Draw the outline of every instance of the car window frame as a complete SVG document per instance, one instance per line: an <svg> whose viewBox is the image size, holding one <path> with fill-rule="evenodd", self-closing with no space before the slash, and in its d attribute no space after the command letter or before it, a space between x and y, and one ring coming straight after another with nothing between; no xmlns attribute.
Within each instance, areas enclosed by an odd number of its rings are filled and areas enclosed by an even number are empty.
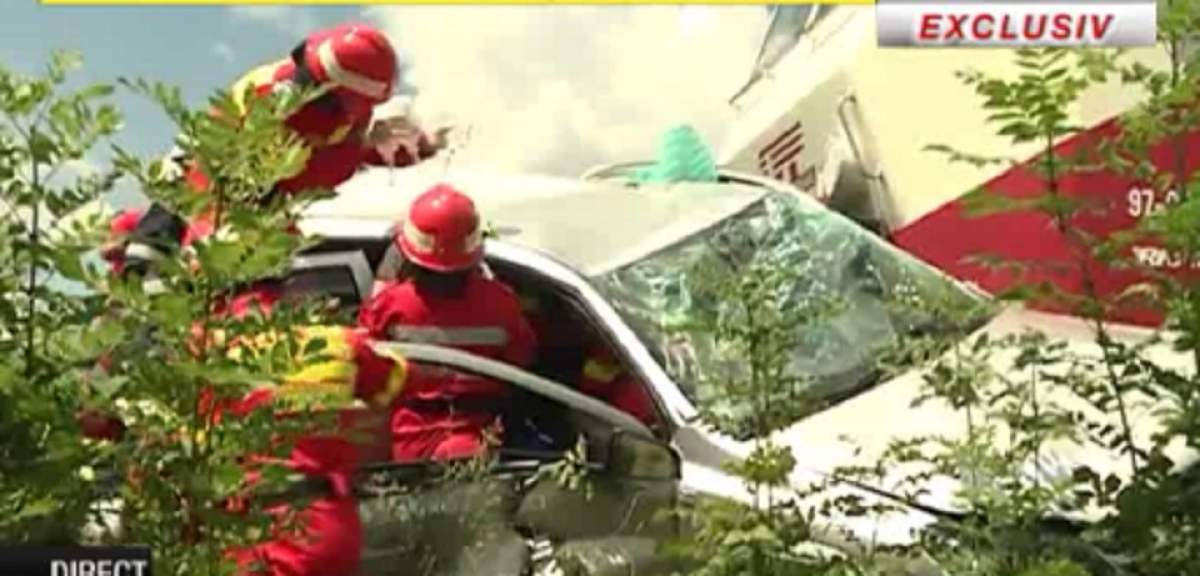
<svg viewBox="0 0 1200 576"><path fill-rule="evenodd" d="M632 372L648 393L661 423L658 441L668 442L697 415L698 411L637 335L586 276L553 256L529 247L492 240L487 243L487 259L500 262L505 266L518 269L526 275L537 276L544 286L566 299L579 315L583 316L611 348L626 368Z"/></svg>
<svg viewBox="0 0 1200 576"><path fill-rule="evenodd" d="M348 268L358 295L358 304L364 303L370 298L373 284L373 273L363 250L346 250L342 251L295 255L286 276L296 273L331 268Z"/></svg>

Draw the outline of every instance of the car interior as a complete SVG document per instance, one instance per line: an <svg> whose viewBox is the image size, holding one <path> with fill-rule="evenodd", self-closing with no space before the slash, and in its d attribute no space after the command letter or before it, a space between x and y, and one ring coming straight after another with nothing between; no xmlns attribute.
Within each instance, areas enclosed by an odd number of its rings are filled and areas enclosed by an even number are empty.
<svg viewBox="0 0 1200 576"><path fill-rule="evenodd" d="M518 390L512 401L513 411L504 415L505 426L499 466L483 476L475 475L468 481L445 481L444 470L433 465L380 463L367 467L360 507L366 532L363 575L421 572L428 574L533 574L550 559L584 566L583 574L599 576L649 571L667 561L658 554L658 541L676 533L675 523L660 512L674 505L680 465L677 454L664 443L628 434L546 398ZM285 282L290 292L299 295L332 295L350 318L370 295L373 282L389 279L396 267L389 240L330 240L302 253ZM541 342L538 362L528 372L570 387L579 381L588 346L595 342L586 314L567 296L502 262L487 262L488 272L506 281L521 297L538 302L538 318L550 320L537 327ZM587 441L583 461L568 456L580 437ZM588 478L581 485L570 486L571 467Z"/></svg>

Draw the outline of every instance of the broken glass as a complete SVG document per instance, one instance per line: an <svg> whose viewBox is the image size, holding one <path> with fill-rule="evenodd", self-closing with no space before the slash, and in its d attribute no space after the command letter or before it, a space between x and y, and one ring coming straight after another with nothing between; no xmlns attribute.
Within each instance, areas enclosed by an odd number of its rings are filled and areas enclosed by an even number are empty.
<svg viewBox="0 0 1200 576"><path fill-rule="evenodd" d="M945 309L975 309L982 300L975 293L840 215L803 196L778 192L755 204L743 212L645 258L595 279L598 286L692 401L732 416L753 414L755 408L721 390L720 382L747 375L748 365L741 350L713 332L714 319L733 305L711 286L743 276L756 266L785 273L788 281L781 283L771 301L784 312L799 319L787 340L790 350L785 380L798 383L821 406L861 391L877 380L880 355L896 346L903 337L928 331L933 323L947 321L930 311L932 301Z"/></svg>

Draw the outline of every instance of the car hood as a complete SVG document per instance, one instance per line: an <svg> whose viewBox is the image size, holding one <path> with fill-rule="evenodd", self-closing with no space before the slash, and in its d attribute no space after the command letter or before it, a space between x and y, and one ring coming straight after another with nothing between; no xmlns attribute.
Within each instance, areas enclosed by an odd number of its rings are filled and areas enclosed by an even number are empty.
<svg viewBox="0 0 1200 576"><path fill-rule="evenodd" d="M869 390L806 419L778 434L774 440L791 447L799 463L809 471L827 475L849 466L873 466L893 442L920 437L935 437L959 440L967 438L967 415L936 399L914 407L924 388L924 370L917 369L886 381ZM978 331L997 337L1034 329L1067 344L1074 354L1101 354L1090 327L1079 319L1035 312L1018 307L1006 309ZM1130 476L1129 458L1093 445L1064 442L1045 446L1040 462L1027 464L1024 473L1044 480L1066 478L1078 467L1086 465L1102 475L1114 474L1123 479ZM938 476L922 483L923 495L904 499L927 508L950 513L962 511L962 503L956 496L969 474L956 478ZM1133 398L1129 410L1137 439L1145 445L1157 428L1156 410L1163 405L1143 397ZM871 489L902 497L912 491L905 488L904 480L918 470L892 466L884 475L863 482ZM1060 408L1087 413L1089 418L1119 426L1119 414L1098 412L1078 398L1046 391L1044 399ZM1190 365L1186 357L1159 345L1148 352L1159 366L1187 372ZM1112 328L1113 338L1130 343L1150 336L1149 330L1121 326ZM1198 455L1179 444L1169 452L1179 466L1195 463ZM999 373L1012 375L1011 356L999 356L992 361ZM1101 508L1063 515L1079 520L1094 520L1105 512ZM977 474L974 479L987 482Z"/></svg>

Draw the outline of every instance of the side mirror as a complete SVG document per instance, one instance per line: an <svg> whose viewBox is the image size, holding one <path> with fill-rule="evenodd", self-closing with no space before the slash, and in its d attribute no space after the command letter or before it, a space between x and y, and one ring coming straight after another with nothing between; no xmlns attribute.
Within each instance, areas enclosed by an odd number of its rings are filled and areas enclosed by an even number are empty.
<svg viewBox="0 0 1200 576"><path fill-rule="evenodd" d="M681 477L682 459L674 448L664 443L618 430L614 432L610 442L606 468L609 473L626 478L657 480L677 480Z"/></svg>

